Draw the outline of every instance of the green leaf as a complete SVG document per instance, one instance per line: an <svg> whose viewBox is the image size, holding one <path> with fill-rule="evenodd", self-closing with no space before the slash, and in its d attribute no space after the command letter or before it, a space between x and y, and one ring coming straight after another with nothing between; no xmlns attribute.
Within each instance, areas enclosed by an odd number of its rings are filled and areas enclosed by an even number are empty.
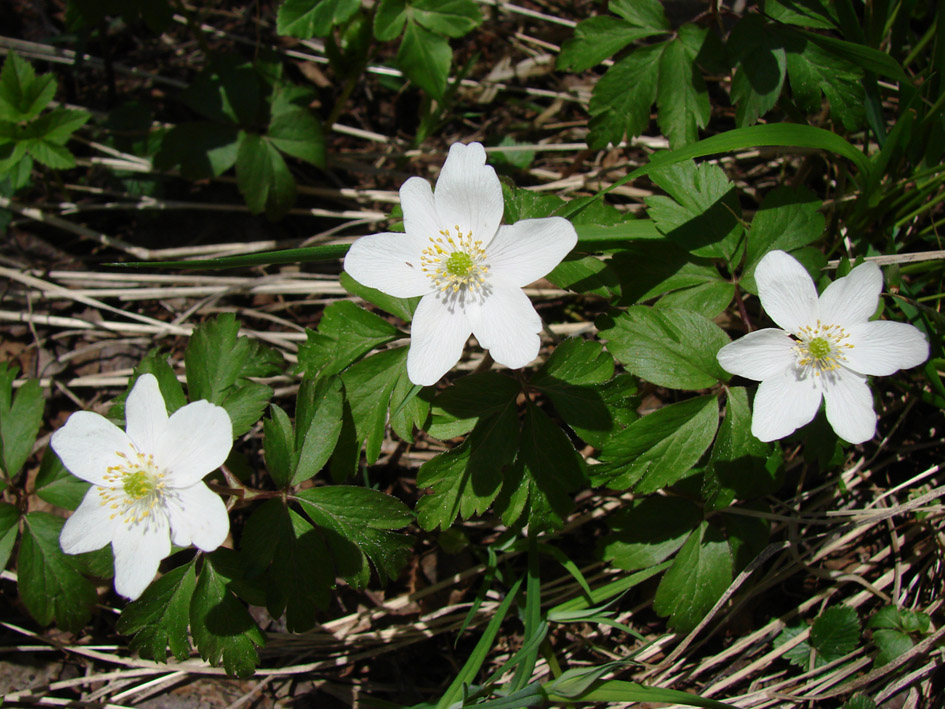
<svg viewBox="0 0 945 709"><path fill-rule="evenodd" d="M634 488L638 493L653 492L683 479L711 444L718 424L717 397L706 395L665 406L631 424L611 438L604 446L599 458L609 464L595 471L595 479L614 489Z"/></svg>
<svg viewBox="0 0 945 709"><path fill-rule="evenodd" d="M611 0L609 4L609 10L625 19L633 25L663 31L669 31L671 26L665 14L663 4L660 0Z"/></svg>
<svg viewBox="0 0 945 709"><path fill-rule="evenodd" d="M57 88L54 74L44 74L36 77L33 67L25 60L19 57L14 51L9 50L0 75L0 119L13 122L29 121L39 114L53 98Z"/></svg>
<svg viewBox="0 0 945 709"><path fill-rule="evenodd" d="M400 35L403 30L406 19L406 0L381 0L376 9L373 22L373 29L375 38L380 41L391 41Z"/></svg>
<svg viewBox="0 0 945 709"><path fill-rule="evenodd" d="M190 605L190 624L194 643L202 659L215 666L223 665L228 674L243 677L251 676L259 662L259 656L256 648L265 644L265 637L243 604L239 602L227 586L230 580L226 575L217 551L207 556L199 577Z"/></svg>
<svg viewBox="0 0 945 709"><path fill-rule="evenodd" d="M809 669L811 646L807 640L803 640L783 654L784 658L796 666L804 670ZM773 642L774 648L779 648L807 629L806 624L799 624L795 626L786 626Z"/></svg>
<svg viewBox="0 0 945 709"><path fill-rule="evenodd" d="M866 120L865 95L862 84L863 71L860 67L831 54L813 42L804 42L802 50L787 52L787 69L793 96L800 107L809 113L818 113L822 106L822 95L828 100L832 119L840 122L847 131L853 131L863 126Z"/></svg>
<svg viewBox="0 0 945 709"><path fill-rule="evenodd" d="M663 577L655 594L653 606L658 614L670 617L669 624L674 630L684 633L693 629L727 589L732 579L732 559L728 544L719 530L707 522L702 522L690 536L677 555L672 566Z"/></svg>
<svg viewBox="0 0 945 709"><path fill-rule="evenodd" d="M0 570L5 569L10 557L11 552L18 535L20 514L18 510L14 505L4 502L0 502Z"/></svg>
<svg viewBox="0 0 945 709"><path fill-rule="evenodd" d="M239 131L236 126L205 121L182 122L163 135L159 149L154 158L154 165L156 169L168 171L179 165L181 174L185 177L196 180L220 176L236 163L239 150Z"/></svg>
<svg viewBox="0 0 945 709"><path fill-rule="evenodd" d="M26 147L27 152L38 162L47 167L54 169L68 169L75 166L75 159L71 152L63 146L40 139L29 139L22 142Z"/></svg>
<svg viewBox="0 0 945 709"><path fill-rule="evenodd" d="M764 255L770 251L778 249L790 252L816 241L824 231L825 219L820 212L821 202L811 191L803 187L779 187L766 194L753 218L747 240L744 269L740 283L752 293L756 292L753 275L755 267Z"/></svg>
<svg viewBox="0 0 945 709"><path fill-rule="evenodd" d="M675 497L653 496L634 500L629 508L623 508L612 515L609 521L611 533L602 540L602 556L605 561L611 561L619 568L629 571L651 567L665 560L680 548L701 520L701 513L698 507L684 498Z"/></svg>
<svg viewBox="0 0 945 709"><path fill-rule="evenodd" d="M336 377L319 380L317 387L309 379L302 382L297 402L297 412L295 449L298 453L297 465L290 481L290 485L297 485L315 476L327 463L336 445L342 428L343 414L343 387L340 379Z"/></svg>
<svg viewBox="0 0 945 709"><path fill-rule="evenodd" d="M177 660L182 661L190 656L190 645L187 631L190 619L190 607L196 584L194 563L192 562L171 570L150 584L139 599L127 605L122 612L115 629L124 634L135 634L129 646L143 657L166 663L168 646Z"/></svg>
<svg viewBox="0 0 945 709"><path fill-rule="evenodd" d="M267 471L278 489L288 486L295 467L296 457L292 424L286 412L275 404L270 404L271 418L263 421L263 438L264 454Z"/></svg>
<svg viewBox="0 0 945 709"><path fill-rule="evenodd" d="M729 378L717 362L716 355L719 349L730 341L728 336L714 323L703 316L686 310L632 306L614 320L605 315L598 319L599 335L607 341L607 349L632 373L660 386L686 390L697 390L710 387Z"/></svg>
<svg viewBox="0 0 945 709"><path fill-rule="evenodd" d="M153 348L145 356L134 370L134 377L129 386L129 393L137 380L142 374L149 373L156 377L168 414L172 414L180 408L186 405L187 401L182 387L172 367L168 364L166 356L157 348ZM117 418L124 418L123 405L122 409ZM109 414L115 415L114 411Z"/></svg>
<svg viewBox="0 0 945 709"><path fill-rule="evenodd" d="M247 128L266 123L267 107L263 97L268 90L260 73L251 62L244 61L236 54L215 55L208 66L200 72L182 94L182 99L196 112L218 125L232 127L242 126Z"/></svg>
<svg viewBox="0 0 945 709"><path fill-rule="evenodd" d="M429 30L433 32L456 38L466 35L481 23L483 19L477 3L472 0L416 0L408 6L407 11L408 15Z"/></svg>
<svg viewBox="0 0 945 709"><path fill-rule="evenodd" d="M417 475L417 488L431 488L431 493L420 498L416 507L419 525L426 530L449 528L457 516L466 519L485 512L499 494L503 481L503 467L513 463L518 445L518 421L514 396L499 410L479 418L469 437L458 447L436 456L422 465Z"/></svg>
<svg viewBox="0 0 945 709"><path fill-rule="evenodd" d="M658 121L660 128L674 149L698 140L698 130L705 127L712 112L707 89L701 73L694 63L709 31L687 23L679 28L676 38L667 43L660 59L657 103L659 108Z"/></svg>
<svg viewBox="0 0 945 709"><path fill-rule="evenodd" d="M519 448L522 480L518 486L522 497L527 493L528 522L530 531L535 532L559 528L573 507L572 493L581 487L586 479L583 460L564 431L536 406L529 404L522 427ZM511 503L502 507L503 522L507 525L517 522L516 505ZM513 490L512 479L507 477L505 485Z"/></svg>
<svg viewBox="0 0 945 709"><path fill-rule="evenodd" d="M763 7L763 12L778 22L812 28L823 29L837 29L836 13L832 3L825 3L820 0L804 0L800 3L793 0L764 0Z"/></svg>
<svg viewBox="0 0 945 709"><path fill-rule="evenodd" d="M855 609L840 605L826 609L813 623L810 633L810 643L825 663L838 659L851 652L859 645L860 637L860 624Z"/></svg>
<svg viewBox="0 0 945 709"><path fill-rule="evenodd" d="M271 219L283 217L294 204L296 193L295 181L279 152L272 141L256 134L241 132L239 138L239 146L236 163L237 184L252 214L266 213Z"/></svg>
<svg viewBox="0 0 945 709"><path fill-rule="evenodd" d="M589 125L588 146L593 149L604 149L609 144L619 144L625 136L634 137L644 132L649 122L650 109L657 96L657 83L660 61L665 45L657 44L638 49L615 63L596 84L589 105L590 120Z"/></svg>
<svg viewBox="0 0 945 709"><path fill-rule="evenodd" d="M328 486L305 489L294 497L302 506L304 512L315 525L336 534L328 537L329 545L344 578L357 588L364 588L369 578L368 559L372 563L382 583L397 577L410 556L413 540L408 536L392 531L404 527L412 521L413 515L402 502L377 490L346 486Z"/></svg>
<svg viewBox="0 0 945 709"><path fill-rule="evenodd" d="M842 705L841 709L876 709L876 704L872 699L864 695L855 695L849 699Z"/></svg>
<svg viewBox="0 0 945 709"><path fill-rule="evenodd" d="M273 391L264 385L249 381L247 377L262 377L271 376L279 372L280 355L258 341L245 337L238 337L239 325L232 313L223 313L194 330L185 352L185 361L189 392L192 400L204 399L224 407L232 419L234 436L242 435L259 419Z"/></svg>
<svg viewBox="0 0 945 709"><path fill-rule="evenodd" d="M352 295L359 297L406 322L410 322L420 300L420 296L409 298L397 298L386 294L376 289L365 286L359 283L344 271L340 275L340 283L345 290Z"/></svg>
<svg viewBox="0 0 945 709"><path fill-rule="evenodd" d="M34 482L34 493L46 502L71 510L76 509L91 486L91 484L74 476L66 469L57 455L52 451L51 447L47 447L44 451L39 471Z"/></svg>
<svg viewBox="0 0 945 709"><path fill-rule="evenodd" d="M436 99L442 99L445 92L452 56L452 51L447 40L443 37L428 30L413 21L409 21L396 56L397 64L412 82Z"/></svg>
<svg viewBox="0 0 945 709"><path fill-rule="evenodd" d="M406 377L406 360L407 348L397 348L377 353L351 366L341 376L356 431L358 446L363 442L365 446L365 453L368 464L373 464L379 456L385 433L388 409L391 403L391 396L398 381Z"/></svg>
<svg viewBox="0 0 945 709"><path fill-rule="evenodd" d="M447 440L471 431L480 418L504 409L514 402L521 390L519 384L508 376L494 372L482 372L459 378L453 385L439 393L435 399L432 410L432 423L427 429L428 434L441 440Z"/></svg>
<svg viewBox="0 0 945 709"><path fill-rule="evenodd" d="M609 58L634 41L661 33L666 30L646 27L637 27L624 19L608 16L596 16L580 22L575 29L575 36L565 41L556 61L556 69L574 72L582 72Z"/></svg>
<svg viewBox="0 0 945 709"><path fill-rule="evenodd" d="M723 513L721 517L732 554L734 565L734 572L739 573L751 563L767 546L770 538L770 521L761 517L755 517L734 513ZM762 513L769 513L771 509L762 502L755 505L746 507Z"/></svg>
<svg viewBox="0 0 945 709"><path fill-rule="evenodd" d="M277 34L304 39L327 36L333 26L346 22L356 13L360 6L360 0L286 0L279 8L277 16Z"/></svg>
<svg viewBox="0 0 945 709"><path fill-rule="evenodd" d="M775 105L782 90L786 69L786 55L781 37L774 26L767 24L760 15L752 13L744 16L733 29L728 39L727 48L736 61L736 71L732 80L731 97L736 106L736 125L741 128L753 124Z"/></svg>
<svg viewBox="0 0 945 709"><path fill-rule="evenodd" d="M45 142L61 146L67 142L75 131L91 119L91 115L88 111L58 107L31 122L24 132L24 137L39 139Z"/></svg>
<svg viewBox="0 0 945 709"><path fill-rule="evenodd" d="M879 667L892 661L912 649L914 643L908 634L898 630L888 629L877 629L872 632L872 639L879 651L874 660L874 667Z"/></svg>
<svg viewBox="0 0 945 709"><path fill-rule="evenodd" d="M12 384L17 372L16 368L0 362L0 455L2 455L2 468L8 480L12 480L19 472L31 454L42 420L44 401L42 390L37 380L29 379L13 395Z"/></svg>
<svg viewBox="0 0 945 709"><path fill-rule="evenodd" d="M594 256L569 255L545 277L559 288L568 289L576 292L597 295L608 299L619 297L621 292L621 286L609 264Z"/></svg>
<svg viewBox="0 0 945 709"><path fill-rule="evenodd" d="M703 482L703 494L708 506L715 509L727 507L737 498L744 500L760 497L776 490L779 458L774 456L769 467L772 446L759 440L751 434L751 414L746 390L742 387L734 387L727 390L726 413L710 456Z"/></svg>
<svg viewBox="0 0 945 709"><path fill-rule="evenodd" d="M743 227L740 221L740 209L735 188L720 167L707 163L685 162L653 170L650 179L671 196L651 196L646 199L649 214L660 231L684 249L697 256L726 259L733 263L742 239Z"/></svg>
<svg viewBox="0 0 945 709"><path fill-rule="evenodd" d="M18 559L18 587L21 600L38 623L46 626L54 619L59 627L70 632L79 632L91 618L91 608L98 601L94 586L79 573L77 560L64 554L59 545L59 536L65 520L57 516L42 512L31 512L24 516L24 526Z"/></svg>
<svg viewBox="0 0 945 709"><path fill-rule="evenodd" d="M272 498L256 508L246 524L241 537L240 551L247 561L249 575L259 578L265 587L267 608L275 619L285 614L287 628L292 632L303 632L314 627L317 609L327 607L335 577L328 551L321 537L308 521L292 510L287 508L282 500Z"/></svg>
<svg viewBox="0 0 945 709"><path fill-rule="evenodd" d="M307 331L308 341L299 348L299 370L311 378L339 373L378 346L392 341L403 335L398 329L380 317L363 309L351 301L344 300L333 303L325 308L317 332Z"/></svg>
<svg viewBox="0 0 945 709"><path fill-rule="evenodd" d="M296 108L273 115L266 136L269 142L282 152L319 167L325 167L325 143L321 124L309 109Z"/></svg>

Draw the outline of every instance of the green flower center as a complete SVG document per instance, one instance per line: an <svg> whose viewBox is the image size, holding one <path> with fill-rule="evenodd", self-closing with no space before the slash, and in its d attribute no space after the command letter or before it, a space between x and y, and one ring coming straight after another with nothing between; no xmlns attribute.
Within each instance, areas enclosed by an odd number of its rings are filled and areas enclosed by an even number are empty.
<svg viewBox="0 0 945 709"><path fill-rule="evenodd" d="M122 485L124 492L132 499L139 500L153 492L155 488L155 482L152 477L143 471L137 471L125 475Z"/></svg>
<svg viewBox="0 0 945 709"><path fill-rule="evenodd" d="M452 230L442 229L437 236L430 237L428 245L421 253L421 269L431 280L436 290L449 296L462 297L466 291L480 292L485 283L485 277L489 267L486 263L486 254L481 241L474 240L471 232L463 233L458 225Z"/></svg>
<svg viewBox="0 0 945 709"><path fill-rule="evenodd" d="M456 251L450 255L446 262L446 270L452 275L460 277L468 275L474 266L473 259L466 253L462 251Z"/></svg>
<svg viewBox="0 0 945 709"><path fill-rule="evenodd" d="M818 320L816 325L801 327L797 334L797 342L795 348L797 355L797 365L807 370L812 370L817 377L824 372L829 372L841 367L846 360L845 351L854 348L849 341L849 335L844 328L830 324L824 324Z"/></svg>

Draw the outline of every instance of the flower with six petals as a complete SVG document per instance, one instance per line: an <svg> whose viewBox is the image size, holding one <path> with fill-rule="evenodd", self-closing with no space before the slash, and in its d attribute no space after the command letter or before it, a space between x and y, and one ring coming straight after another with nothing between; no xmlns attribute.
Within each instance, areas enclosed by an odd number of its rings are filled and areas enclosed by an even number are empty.
<svg viewBox="0 0 945 709"><path fill-rule="evenodd" d="M771 328L754 331L718 350L718 362L731 373L761 382L753 403L752 433L764 442L783 438L813 419L824 399L827 419L838 436L853 444L872 439L877 424L866 376L890 375L900 369L917 366L926 360L930 351L925 335L912 325L884 320L869 320L876 310L882 285L882 274L876 263L865 262L829 285L820 296L804 266L782 250L767 253L756 268L755 277L762 306L780 329Z"/></svg>
<svg viewBox="0 0 945 709"><path fill-rule="evenodd" d="M160 561L171 553L171 543L181 547L192 545L206 552L216 549L225 539L229 530L228 514L223 501L202 482L202 478L222 465L232 447L232 425L226 410L204 400L190 403L168 416L156 377L148 373L140 376L125 401L126 432L99 414L79 411L71 415L64 426L54 433L50 444L70 472L92 484L79 507L65 523L59 539L64 553L75 554L96 550L111 542L115 560L115 588L118 593L132 600L140 596L156 574Z"/></svg>
<svg viewBox="0 0 945 709"><path fill-rule="evenodd" d="M433 192L428 181L418 177L409 178L400 188L405 233L383 233L363 237L354 242L345 259L344 269L358 282L396 297L422 296L413 319L407 363L408 378L417 385L435 384L459 359L470 332L497 362L513 369L525 366L539 354L541 320L521 288L550 272L578 242L575 229L567 220L557 217L523 220L511 225L500 226L504 208L502 190L494 169L485 163L486 154L480 143L452 145Z"/></svg>

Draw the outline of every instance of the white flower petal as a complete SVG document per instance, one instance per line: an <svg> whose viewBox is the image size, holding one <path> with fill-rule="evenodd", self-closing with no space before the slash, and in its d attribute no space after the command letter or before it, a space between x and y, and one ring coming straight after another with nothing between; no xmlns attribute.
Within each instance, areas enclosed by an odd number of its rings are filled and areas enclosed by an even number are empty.
<svg viewBox="0 0 945 709"><path fill-rule="evenodd" d="M447 305L439 294L425 296L420 302L414 316L411 327L411 341L407 359L408 377L412 383L425 386L434 384L457 363L471 331L470 323L459 304Z"/></svg>
<svg viewBox="0 0 945 709"><path fill-rule="evenodd" d="M875 433L876 423L876 415L873 409L873 399L865 377L851 371L841 368L822 378L827 419L836 434L841 438L851 443L862 443L872 438Z"/></svg>
<svg viewBox="0 0 945 709"><path fill-rule="evenodd" d="M51 446L66 467L73 475L97 485L105 485L104 476L109 466L122 465L123 461L117 453L133 456L137 452L131 440L122 430L99 414L81 411L72 414L64 425L52 435Z"/></svg>
<svg viewBox="0 0 945 709"><path fill-rule="evenodd" d="M434 198L440 223L451 231L457 225L464 234L471 231L475 240L480 240L485 247L495 235L501 221L504 208L501 186L493 168L485 164L486 155L481 143L466 144L454 143L451 147L436 184Z"/></svg>
<svg viewBox="0 0 945 709"><path fill-rule="evenodd" d="M878 266L872 262L865 262L852 270L847 276L837 279L828 286L820 296L819 307L819 317L823 322L844 327L849 327L855 324L866 322L876 311L883 280L882 274Z"/></svg>
<svg viewBox="0 0 945 709"><path fill-rule="evenodd" d="M528 298L521 289L494 278L489 281L490 290L480 306L466 308L473 332L481 347L488 350L494 361L514 369L524 367L538 356L540 345L541 320Z"/></svg>
<svg viewBox="0 0 945 709"><path fill-rule="evenodd" d="M177 490L167 498L167 512L169 517L172 543L183 548L192 544L202 550L208 552L215 550L224 542L229 532L229 518L224 501L201 481L193 486Z"/></svg>
<svg viewBox="0 0 945 709"><path fill-rule="evenodd" d="M893 321L871 321L851 326L848 330L850 343L853 347L844 351L846 361L844 365L854 371L864 375L889 375L899 370L916 366L926 361L929 355L929 345L924 333L912 325Z"/></svg>
<svg viewBox="0 0 945 709"><path fill-rule="evenodd" d="M139 377L127 398L125 405L126 433L141 452L150 452L154 450L168 419L166 406L155 375L147 373Z"/></svg>
<svg viewBox="0 0 945 709"><path fill-rule="evenodd" d="M116 524L121 523L116 519L111 519L114 512L108 505L102 504L100 492L104 489L98 486L93 486L87 492L79 506L66 521L60 535L60 546L66 554L77 554L97 550L111 542Z"/></svg>
<svg viewBox="0 0 945 709"><path fill-rule="evenodd" d="M810 422L816 414L821 400L820 378L811 376L799 380L792 369L779 375L762 381L754 398L751 430L753 435L763 441L772 441L786 437L798 428Z"/></svg>
<svg viewBox="0 0 945 709"><path fill-rule="evenodd" d="M730 373L758 381L782 375L785 371L793 366L796 360L796 355L794 351L795 341L782 330L769 328L750 333L722 347L717 354L718 363Z"/></svg>
<svg viewBox="0 0 945 709"><path fill-rule="evenodd" d="M229 416L222 407L201 400L187 405L176 411L169 419L157 447L153 452L157 469L167 471L165 481L168 487L185 488L194 485L206 475L220 467L225 461L232 446L232 426Z"/></svg>
<svg viewBox="0 0 945 709"><path fill-rule="evenodd" d="M761 303L769 317L781 328L796 335L800 327L815 324L817 317L817 293L813 282L806 270L798 261L783 251L775 250L765 255L756 267L755 276Z"/></svg>
<svg viewBox="0 0 945 709"><path fill-rule="evenodd" d="M577 234L570 222L560 217L522 220L510 226L501 226L496 236L487 249L487 260L491 273L518 287L522 287L546 275L558 265L577 243Z"/></svg>
<svg viewBox="0 0 945 709"><path fill-rule="evenodd" d="M412 237L405 234L389 233L382 233L364 236L353 242L344 259L344 268L350 276L363 285L374 288L394 297L413 297L431 292L433 285L429 278L421 271L421 254Z"/></svg>
<svg viewBox="0 0 945 709"><path fill-rule="evenodd" d="M404 230L411 240L412 247L421 250L427 246L429 238L439 236L440 230L445 226L440 224L431 187L428 181L419 177L411 177L400 187L400 199L404 217Z"/></svg>
<svg viewBox="0 0 945 709"><path fill-rule="evenodd" d="M116 533L112 543L115 560L115 589L121 595L132 600L137 599L151 582L156 574L161 560L170 554L170 542L167 519L163 510L156 510L147 519L130 525L120 524L116 527Z"/></svg>

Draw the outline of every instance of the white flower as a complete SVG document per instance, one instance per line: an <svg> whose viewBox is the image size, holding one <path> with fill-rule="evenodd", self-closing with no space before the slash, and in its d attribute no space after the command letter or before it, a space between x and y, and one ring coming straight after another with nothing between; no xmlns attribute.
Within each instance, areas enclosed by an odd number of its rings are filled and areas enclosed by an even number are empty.
<svg viewBox="0 0 945 709"><path fill-rule="evenodd" d="M51 446L71 473L93 484L62 530L59 543L65 553L75 554L96 550L111 542L115 559L115 589L130 600L139 597L155 576L161 560L170 554L171 542L180 547L194 545L204 551L213 551L226 539L230 524L224 502L202 482L202 478L223 464L232 446L232 424L225 409L203 400L187 404L169 417L155 376L146 374L140 376L125 403L126 432L96 413L80 411L71 415L65 425L52 435Z"/></svg>
<svg viewBox="0 0 945 709"><path fill-rule="evenodd" d="M407 365L409 379L417 385L435 384L459 359L470 332L497 362L513 369L525 366L539 354L541 320L521 288L550 272L576 244L577 236L572 224L560 217L522 220L511 226L499 226L503 213L502 189L493 168L485 164L485 151L479 143L452 145L433 192L428 181L418 177L409 178L400 189L405 232L368 235L354 242L345 259L345 269L356 281L396 297L423 296L414 315Z"/></svg>
<svg viewBox="0 0 945 709"><path fill-rule="evenodd" d="M875 434L876 417L866 375L889 375L902 368L914 367L927 359L930 350L925 335L910 324L881 320L869 321L876 310L882 285L882 274L876 263L865 262L829 285L818 298L815 285L802 264L783 251L771 251L759 262L755 274L759 296L765 311L780 328L755 331L719 349L718 362L731 373L761 382L754 400L752 433L764 442L783 438L813 419L825 399L827 419L839 437L854 444L869 440Z"/></svg>

